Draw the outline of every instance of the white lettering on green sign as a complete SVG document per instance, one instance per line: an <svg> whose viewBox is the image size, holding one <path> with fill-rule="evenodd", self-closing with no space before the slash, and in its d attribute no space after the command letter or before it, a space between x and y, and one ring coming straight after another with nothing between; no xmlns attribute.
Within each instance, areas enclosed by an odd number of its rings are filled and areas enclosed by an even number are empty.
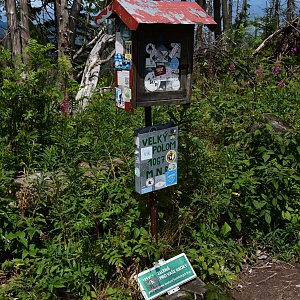
<svg viewBox="0 0 300 300"><path fill-rule="evenodd" d="M162 295L174 287L179 286L197 277L185 254L183 253L169 260L164 262L161 266L157 266L148 270L138 274L138 281L144 297L147 300L154 299L161 295Z"/></svg>

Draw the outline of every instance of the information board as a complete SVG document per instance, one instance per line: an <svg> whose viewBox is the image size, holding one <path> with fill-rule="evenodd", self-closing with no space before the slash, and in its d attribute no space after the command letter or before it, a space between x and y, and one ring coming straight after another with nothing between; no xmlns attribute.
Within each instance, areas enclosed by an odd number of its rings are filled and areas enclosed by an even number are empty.
<svg viewBox="0 0 300 300"><path fill-rule="evenodd" d="M143 295L146 300L150 300L156 298L181 285L197 277L197 276L186 256L184 253L182 253L150 269L145 271L138 274L138 282Z"/></svg>
<svg viewBox="0 0 300 300"><path fill-rule="evenodd" d="M180 90L181 86L180 81L180 71L181 49L181 43L163 42L154 42L146 44L145 50L147 54L146 56L144 78L144 86L146 92L155 92L176 91Z"/></svg>
<svg viewBox="0 0 300 300"><path fill-rule="evenodd" d="M167 125L162 125L147 127L142 129L136 130L135 135L135 186L136 192L143 194L162 189L177 184L177 163L178 155L177 151L178 147L178 127L171 124L165 124Z"/></svg>

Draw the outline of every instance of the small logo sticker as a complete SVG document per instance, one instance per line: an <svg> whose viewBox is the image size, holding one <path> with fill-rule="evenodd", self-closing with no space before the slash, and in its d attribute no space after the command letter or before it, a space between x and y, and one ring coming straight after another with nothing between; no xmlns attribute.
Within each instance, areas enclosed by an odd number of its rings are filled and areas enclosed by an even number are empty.
<svg viewBox="0 0 300 300"><path fill-rule="evenodd" d="M177 169L177 164L175 161L174 163L170 163L168 166L168 169L169 171Z"/></svg>
<svg viewBox="0 0 300 300"><path fill-rule="evenodd" d="M148 178L146 181L146 186L149 187L153 185L154 183L154 178Z"/></svg>
<svg viewBox="0 0 300 300"><path fill-rule="evenodd" d="M177 155L175 150L170 150L166 155L166 161L169 163L173 163L176 159Z"/></svg>

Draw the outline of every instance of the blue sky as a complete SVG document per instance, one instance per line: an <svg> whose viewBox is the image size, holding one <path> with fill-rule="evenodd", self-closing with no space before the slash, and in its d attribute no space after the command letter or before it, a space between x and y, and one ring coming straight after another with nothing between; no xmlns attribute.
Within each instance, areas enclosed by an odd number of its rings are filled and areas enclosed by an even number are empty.
<svg viewBox="0 0 300 300"><path fill-rule="evenodd" d="M265 7L266 7L266 3L268 3L271 1L263 0L248 0L249 3L251 7L250 8L250 13L251 17L258 16L263 16ZM295 2L298 9L299 12L300 4L300 0L296 0ZM288 1L280 1L282 2L284 6L283 9L287 8L286 7L286 2Z"/></svg>
<svg viewBox="0 0 300 300"><path fill-rule="evenodd" d="M269 0L248 0L248 2L250 5L250 12L249 12L251 17L259 16L263 16L265 7L266 7L266 3L268 3L271 1ZM6 21L6 19L4 15L3 7L0 6L0 21ZM41 0L31 0L32 5L39 5L40 1ZM300 7L300 0L296 0L295 2L297 7L296 11L299 11ZM287 1L281 0L281 1L285 6ZM241 0L239 1L242 2ZM236 2L235 0L234 3Z"/></svg>

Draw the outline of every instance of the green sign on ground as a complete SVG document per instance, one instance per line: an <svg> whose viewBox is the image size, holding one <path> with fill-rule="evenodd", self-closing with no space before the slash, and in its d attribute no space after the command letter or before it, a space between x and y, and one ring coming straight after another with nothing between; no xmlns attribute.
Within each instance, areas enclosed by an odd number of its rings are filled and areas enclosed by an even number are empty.
<svg viewBox="0 0 300 300"><path fill-rule="evenodd" d="M181 285L197 277L196 274L186 256L184 253L182 253L168 260L163 262L156 266L148 270L142 272L138 274L138 282L143 295L146 300L150 300L156 298Z"/></svg>

